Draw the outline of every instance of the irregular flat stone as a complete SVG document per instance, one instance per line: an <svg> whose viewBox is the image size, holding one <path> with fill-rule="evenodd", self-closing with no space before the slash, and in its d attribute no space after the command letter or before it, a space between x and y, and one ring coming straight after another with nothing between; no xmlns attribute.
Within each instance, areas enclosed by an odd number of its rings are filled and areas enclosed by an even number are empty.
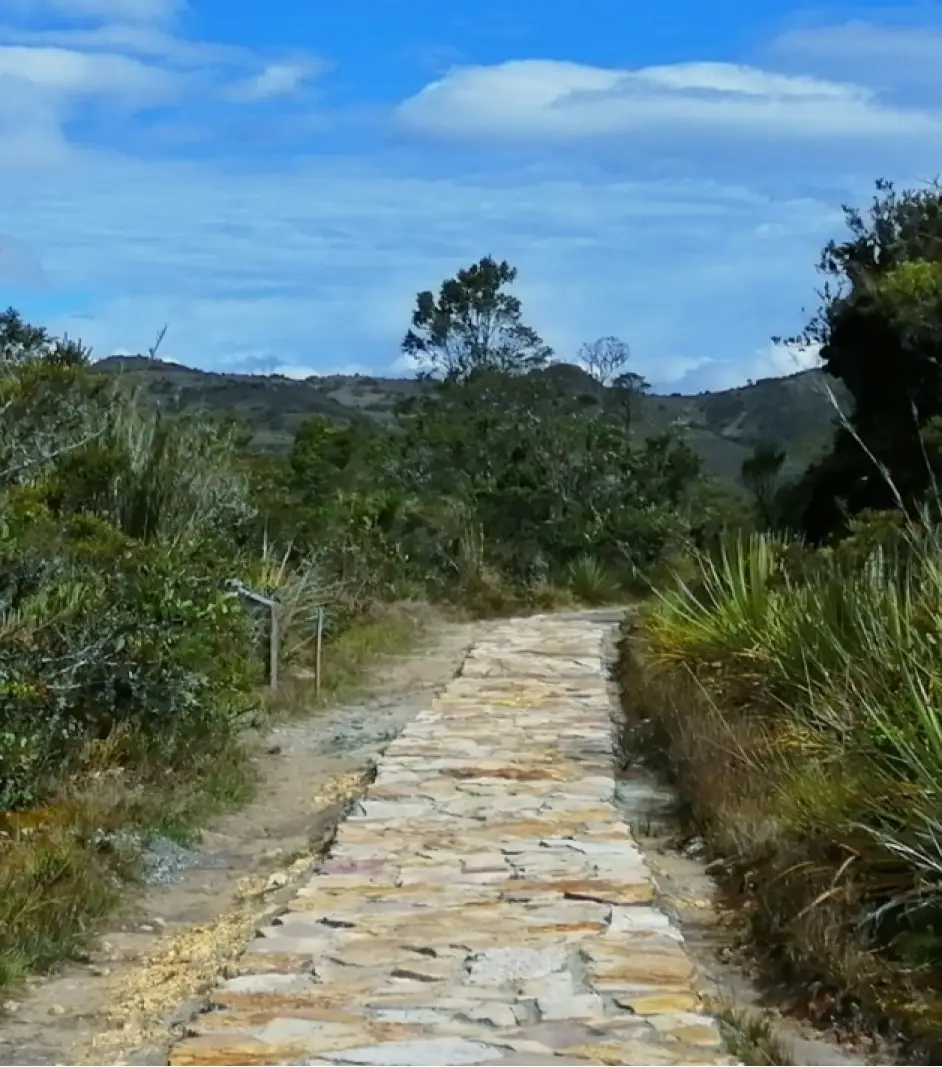
<svg viewBox="0 0 942 1067"><path fill-rule="evenodd" d="M469 985L498 985L508 982L518 982L531 978L548 975L565 968L568 952L556 945L545 948L502 948L480 952L470 959L467 968Z"/></svg>
<svg viewBox="0 0 942 1067"><path fill-rule="evenodd" d="M459 1066L487 1063L499 1050L492 1046L457 1037L453 1038L431 1038L405 1042L389 1043L362 1048L347 1048L335 1057L325 1057L330 1062L364 1065L388 1065L392 1067L437 1067L444 1064Z"/></svg>
<svg viewBox="0 0 942 1067"><path fill-rule="evenodd" d="M636 907L612 907L608 933L615 938L624 938L625 936L641 932L650 932L659 933L677 940L683 940L682 933L666 914L652 907L640 906Z"/></svg>
<svg viewBox="0 0 942 1067"><path fill-rule="evenodd" d="M542 1019L549 1022L565 1020L596 1019L601 1017L604 1013L604 1002L597 993L537 998L536 1005Z"/></svg>
<svg viewBox="0 0 942 1067"><path fill-rule="evenodd" d="M483 1023L496 1028L503 1027L513 1027L517 1025L517 1018L512 1008L505 1003L483 1003L460 1012L462 1016L473 1022Z"/></svg>
<svg viewBox="0 0 942 1067"><path fill-rule="evenodd" d="M601 656L605 628L588 614L577 617L540 616L497 623L470 653L463 672L387 747L374 783L341 828L325 863L300 888L286 911L263 927L209 998L210 1011L196 1018L171 1054L170 1064L484 1065L489 1064L728 1064L714 1019L702 1013L680 931L657 906L653 875L616 809L608 683Z"/></svg>
<svg viewBox="0 0 942 1067"><path fill-rule="evenodd" d="M566 998L572 996L574 989L574 977L570 970L550 974L540 978L527 980L519 985L519 994L525 998L534 998L538 1003L542 999L551 999Z"/></svg>
<svg viewBox="0 0 942 1067"><path fill-rule="evenodd" d="M235 992L261 994L305 993L311 991L314 985L314 980L310 975L265 973L256 975L243 975L226 980L223 984L223 988Z"/></svg>
<svg viewBox="0 0 942 1067"><path fill-rule="evenodd" d="M721 1043L720 1035L711 1019L692 1012L679 1012L674 1014L668 1013L650 1016L649 1024L660 1033L669 1035L673 1040L677 1040L691 1046L718 1047Z"/></svg>
<svg viewBox="0 0 942 1067"><path fill-rule="evenodd" d="M616 1005L642 1016L653 1016L697 1011L700 1006L700 997L690 989L681 987L672 989L643 988L630 992L622 992L612 996Z"/></svg>
<svg viewBox="0 0 942 1067"><path fill-rule="evenodd" d="M647 984L667 986L692 981L693 968L688 957L680 950L674 953L641 949L634 955L626 955L619 959L594 959L589 968L593 984L599 989L617 988L618 984L641 985Z"/></svg>
<svg viewBox="0 0 942 1067"><path fill-rule="evenodd" d="M491 1065L519 1065L523 1067L543 1067L549 1065L585 1065L593 1061L582 1059L575 1059L555 1056L551 1054L537 1054L525 1052L510 1052L498 1059L486 1061L483 1067Z"/></svg>

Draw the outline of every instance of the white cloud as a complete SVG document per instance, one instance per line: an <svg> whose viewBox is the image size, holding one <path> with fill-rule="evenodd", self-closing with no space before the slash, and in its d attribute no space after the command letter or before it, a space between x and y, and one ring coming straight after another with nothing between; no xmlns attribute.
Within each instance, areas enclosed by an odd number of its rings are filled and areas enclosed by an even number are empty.
<svg viewBox="0 0 942 1067"><path fill-rule="evenodd" d="M755 349L750 356L744 358L708 359L696 361L677 374L667 379L673 387L683 391L693 391L726 389L741 386L746 380L757 381L762 379L787 376L822 366L818 346L787 343L777 343L770 341Z"/></svg>
<svg viewBox="0 0 942 1067"><path fill-rule="evenodd" d="M570 140L615 136L642 131L672 132L675 137L688 130L703 133L720 131L797 140L858 137L898 139L940 135L942 123L937 115L883 105L871 91L855 85L780 74L723 63L692 63L627 70L607 69L549 60L518 60L492 66L459 66L403 103L398 110L400 121L413 130L438 135L543 138Z"/></svg>
<svg viewBox="0 0 942 1067"><path fill-rule="evenodd" d="M111 54L87 54L60 48L34 48L19 46L0 46L0 83L12 79L22 80L31 86L60 96L76 98L89 97L133 97L135 101L162 99L173 94L178 80L168 71L147 65L127 56Z"/></svg>
<svg viewBox="0 0 942 1067"><path fill-rule="evenodd" d="M305 82L323 69L322 61L297 49L290 57L246 46L188 39L175 32L175 15L187 5L179 0L0 0L0 16L6 11L12 18L0 24L0 79L7 75L23 79L32 87L57 94L60 108L80 100L110 96L126 108L162 101L186 87L190 104L241 103L289 95L301 88Z"/></svg>
<svg viewBox="0 0 942 1067"><path fill-rule="evenodd" d="M761 376L778 376L791 374L816 368L821 366L820 345L814 344L780 343L770 342L768 348L757 354L759 367L766 365L766 373Z"/></svg>
<svg viewBox="0 0 942 1067"><path fill-rule="evenodd" d="M622 336L633 349L634 369L659 386L737 384L746 378L794 372L791 354L768 347L768 334L789 334L803 326L802 305L814 301L814 265L822 244L840 231L845 183L819 197L796 193L810 187L806 155L795 149L820 136L856 139L883 160L905 140L931 159L941 131L935 115L897 108L853 82L709 62L623 71L545 61L457 68L400 106L400 130L505 137L512 148L527 139L526 152L460 154L452 145L432 150L372 138L367 153L309 155L294 126L278 152L255 152L250 160L251 110L231 104L275 98L264 112L266 132L299 109L277 111L277 100L297 92L320 68L316 60L176 37L172 23L130 20L97 3L101 24L0 29L0 200L10 253L0 241L0 277L14 286L22 311L57 330L91 342L98 354L147 349L159 327L169 323L166 351L182 362L220 370L265 369L294 377L356 368L412 374L398 355L417 289L433 288L459 268L489 252L519 266L525 316L565 360L601 334ZM159 120L178 134L162 140L156 123L127 126L147 150L137 159L113 131L117 124L83 127L82 147L68 138L69 119L123 102L171 101L186 86L186 108L161 112ZM751 148L779 137L797 162L800 182L769 165L752 169ZM26 292L26 263L39 264L48 292ZM608 156L569 147L587 135L603 139ZM183 159L185 121L197 143L199 161ZM823 148L813 145L813 181L820 181ZM348 148L358 130L347 122L342 129ZM737 136L736 151L723 151L723 137ZM736 180L724 181L722 167L735 168Z"/></svg>
<svg viewBox="0 0 942 1067"><path fill-rule="evenodd" d="M823 77L858 81L879 88L882 100L893 103L898 109L918 110L938 115L942 110L942 10L902 7L868 14L875 19L882 18L882 23L853 19L838 23L808 25L790 30L771 40L760 52L765 61L786 69L808 71ZM915 153L886 152L871 165L871 173L881 173L894 166L901 181L911 184L929 179L938 172L937 158L923 150ZM923 25L914 25L912 19L922 14L927 20Z"/></svg>
<svg viewBox="0 0 942 1067"><path fill-rule="evenodd" d="M418 290L431 287L487 252L506 257L521 270L517 292L529 320L567 360L582 342L604 334L620 335L632 346L636 370L659 385L677 379L695 365L731 352L750 352L772 332L790 332L802 322L780 319L781 305L797 310L813 284L813 260L834 225L831 206L806 199L777 199L704 181L648 182L582 175L581 180L513 170L502 174L435 178L379 160L355 165L324 160L235 170L225 163L137 162L110 156L81 158L67 170L26 177L0 173L0 195L16 224L8 232L23 246L42 251L44 268L59 292L76 292L76 314L43 315L41 302L24 300L24 311L93 345L99 356L118 350L145 350L162 323L170 323L165 348L183 362L232 371L251 359L320 370L355 365L381 372L396 361ZM760 231L763 223L775 223L774 237Z"/></svg>
<svg viewBox="0 0 942 1067"><path fill-rule="evenodd" d="M320 65L310 60L302 60L274 62L268 64L261 70L249 78L231 87L228 95L232 100L249 102L270 99L290 95L299 90L308 79L320 70Z"/></svg>
<svg viewBox="0 0 942 1067"><path fill-rule="evenodd" d="M100 24L62 27L30 26L0 24L0 41L31 47L56 47L90 53L105 52L156 58L181 67L193 67L205 65L250 67L258 61L252 50L241 46L183 38L156 24L115 22Z"/></svg>
<svg viewBox="0 0 942 1067"><path fill-rule="evenodd" d="M238 45L186 38L172 32L172 28L162 23L144 22L106 22L62 25L0 23L0 42L31 47L55 47L90 53L102 52L158 59L174 66L187 68L207 66L223 68L252 69L260 65L260 56L250 48Z"/></svg>
<svg viewBox="0 0 942 1067"><path fill-rule="evenodd" d="M420 373L432 372L435 368L435 364L430 360L420 355L415 357L403 353L391 362L385 370L390 377L413 377Z"/></svg>
<svg viewBox="0 0 942 1067"><path fill-rule="evenodd" d="M915 80L930 82L940 89L939 69L942 62L942 27L878 25L858 19L842 23L796 29L782 34L771 42L767 52L772 56L796 59L823 69L835 70L887 85L908 84Z"/></svg>

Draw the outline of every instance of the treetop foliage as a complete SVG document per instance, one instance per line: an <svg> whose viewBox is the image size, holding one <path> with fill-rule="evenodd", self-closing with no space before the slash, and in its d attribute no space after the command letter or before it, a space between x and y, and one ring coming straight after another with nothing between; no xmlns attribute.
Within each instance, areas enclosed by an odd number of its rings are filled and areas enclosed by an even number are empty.
<svg viewBox="0 0 942 1067"><path fill-rule="evenodd" d="M431 291L419 292L411 326L402 343L403 352L414 359L422 374L447 381L464 381L477 372L487 370L510 374L521 374L544 367L553 352L532 328L523 323L521 301L505 290L516 281L517 269L487 256L443 282L437 296Z"/></svg>

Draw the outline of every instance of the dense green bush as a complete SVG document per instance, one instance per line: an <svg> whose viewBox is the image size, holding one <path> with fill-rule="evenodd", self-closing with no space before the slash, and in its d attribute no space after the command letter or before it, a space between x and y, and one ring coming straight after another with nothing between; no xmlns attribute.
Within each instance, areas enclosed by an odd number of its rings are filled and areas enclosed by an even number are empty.
<svg viewBox="0 0 942 1067"><path fill-rule="evenodd" d="M0 811L42 805L78 770L90 743L109 739L121 764L145 774L166 766L182 767L196 751L229 744L261 673L254 647L256 623L222 583L239 566L238 534L254 515L246 480L238 468L230 433L195 421L170 425L155 412L142 408L120 382L110 385L89 372L87 353L79 345L58 341L7 312L0 323Z"/></svg>
<svg viewBox="0 0 942 1067"><path fill-rule="evenodd" d="M232 595L221 587L219 570L180 547L141 544L100 520L85 515L58 522L46 508L33 506L27 516L8 497L0 519L0 810L37 805L81 757L85 743L119 734L123 758L138 763L184 762L191 745L214 745L231 736L259 673L252 652L252 622Z"/></svg>

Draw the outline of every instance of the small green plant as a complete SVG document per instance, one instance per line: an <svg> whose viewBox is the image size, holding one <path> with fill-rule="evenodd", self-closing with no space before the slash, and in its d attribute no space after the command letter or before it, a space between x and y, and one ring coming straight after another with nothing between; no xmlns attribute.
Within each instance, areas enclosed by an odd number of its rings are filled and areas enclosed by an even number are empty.
<svg viewBox="0 0 942 1067"><path fill-rule="evenodd" d="M748 1067L791 1067L794 1060L784 1042L775 1033L770 1016L762 1013L745 1011L731 1006L727 1006L718 1012L717 1016L727 1049L731 1056Z"/></svg>
<svg viewBox="0 0 942 1067"><path fill-rule="evenodd" d="M606 566L597 558L591 555L584 554L572 561L567 568L568 586L573 595L580 601L589 605L600 605L616 600L620 592L618 583Z"/></svg>

